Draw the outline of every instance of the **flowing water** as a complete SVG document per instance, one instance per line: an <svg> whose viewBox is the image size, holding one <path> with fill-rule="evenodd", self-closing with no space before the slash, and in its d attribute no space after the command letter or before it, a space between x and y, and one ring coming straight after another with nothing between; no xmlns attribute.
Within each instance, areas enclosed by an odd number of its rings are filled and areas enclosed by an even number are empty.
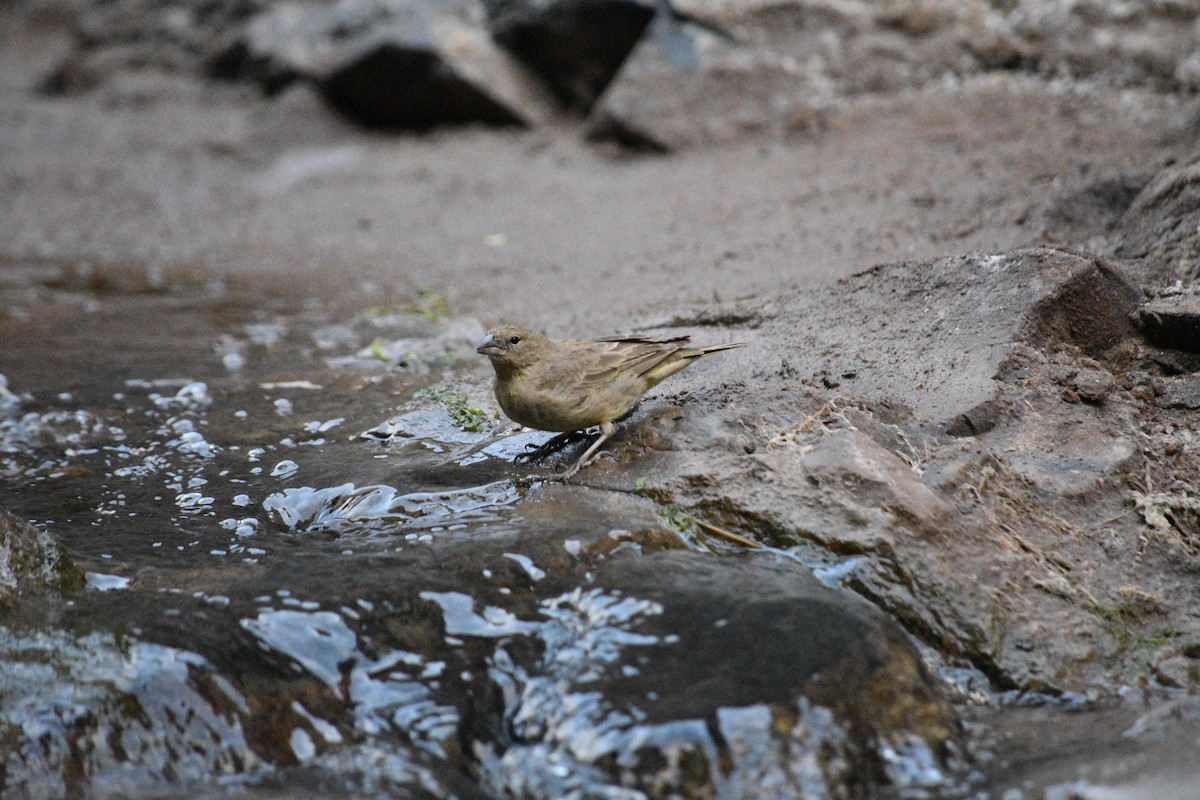
<svg viewBox="0 0 1200 800"><path fill-rule="evenodd" d="M708 580L705 564L734 549L710 542L697 556L701 572L656 595L654 570L638 585L638 557L689 545L656 504L631 492L603 492L526 479L513 458L547 435L517 431L497 416L469 343L483 333L475 320L450 318L436 297L370 307L359 296L323 306L285 295L204 283L114 288L48 265L24 265L3 289L0 407L0 496L4 508L54 535L85 575L82 591L28 598L0 615L0 788L4 797L406 796L410 797L632 798L647 797L970 797L974 779L964 756L914 735L864 736L844 715L787 688L809 646L800 640L775 663L770 637L736 638L764 618L737 623L736 604L678 611L672 600ZM796 582L810 574L792 552L736 563ZM833 585L845 566L830 561L820 572ZM819 620L795 637L822 636Z"/></svg>

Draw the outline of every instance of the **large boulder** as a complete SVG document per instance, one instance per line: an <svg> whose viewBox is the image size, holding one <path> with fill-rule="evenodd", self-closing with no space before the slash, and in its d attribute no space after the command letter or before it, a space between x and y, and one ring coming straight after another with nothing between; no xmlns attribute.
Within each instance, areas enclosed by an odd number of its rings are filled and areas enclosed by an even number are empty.
<svg viewBox="0 0 1200 800"><path fill-rule="evenodd" d="M372 127L424 130L438 125L474 122L503 125L533 125L545 120L553 108L535 81L509 56L497 47L482 24L482 9L467 1L442 5L395 0L342 0L330 6L294 3L279 4L253 19L217 62L225 75L255 79L268 91L275 91L295 80L313 81L332 105L359 123Z"/></svg>
<svg viewBox="0 0 1200 800"><path fill-rule="evenodd" d="M1174 638L1157 638L1165 619L1188 621L1194 593L1184 592L1197 550L1195 424L1188 416L1190 378L1161 379L1162 364L1178 371L1190 363L1145 344L1131 319L1141 297L1119 268L1105 261L1044 247L879 266L825 288L739 304L671 320L677 326L728 324L752 344L738 353L736 370L713 364L676 382L704 408L659 408L611 446L619 456L635 452L642 490L662 500L689 503L698 518L776 546L815 547L829 559L846 559L844 582L888 611L939 651L978 669L998 687L1060 691L1147 670L1173 685L1195 686L1194 674L1178 667L1200 636L1200 626L1185 621ZM589 478L618 488L624 480L593 466Z"/></svg>
<svg viewBox="0 0 1200 800"><path fill-rule="evenodd" d="M685 549L653 501L629 494L542 483L520 498L521 536L506 525L478 525L482 509L445 507L436 525L397 513L381 524L376 503L347 504L329 497L343 515L336 532L317 520L290 518L265 548L301 543L305 556L179 570L157 558L123 566L133 578L124 588L85 594L69 612L72 630L93 631L80 636L51 628L27 636L0 631L0 724L8 724L13 748L0 789L45 788L45 797L107 791L111 785L180 793L217 778L267 781L281 792L320 796L390 792L407 796L656 797L691 795L771 798L784 786L810 786L814 796L871 796L884 789L917 792L955 780L964 770L962 732L942 687L901 628L868 603L819 582L802 563L777 553L725 554Z"/></svg>
<svg viewBox="0 0 1200 800"><path fill-rule="evenodd" d="M487 0L489 24L496 41L535 71L565 106L583 111L591 108L638 42L655 13L656 4L643 0Z"/></svg>

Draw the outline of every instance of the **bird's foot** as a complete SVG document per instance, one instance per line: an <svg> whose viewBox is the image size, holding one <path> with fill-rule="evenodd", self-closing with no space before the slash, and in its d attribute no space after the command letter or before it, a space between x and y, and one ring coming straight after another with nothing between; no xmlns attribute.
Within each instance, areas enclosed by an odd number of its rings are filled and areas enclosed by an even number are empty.
<svg viewBox="0 0 1200 800"><path fill-rule="evenodd" d="M600 456L599 448L613 435L613 424L605 422L601 425L600 434L570 468L556 476L559 481L565 481L573 476L580 470L596 461Z"/></svg>
<svg viewBox="0 0 1200 800"><path fill-rule="evenodd" d="M527 445L528 451L514 456L514 462L524 462L540 460L561 450L574 442L591 438L589 434L583 431L572 431L556 435L539 446Z"/></svg>
<svg viewBox="0 0 1200 800"><path fill-rule="evenodd" d="M553 482L553 476L547 476L534 473L518 477L512 479L512 483L519 489L530 489L536 484L546 482Z"/></svg>

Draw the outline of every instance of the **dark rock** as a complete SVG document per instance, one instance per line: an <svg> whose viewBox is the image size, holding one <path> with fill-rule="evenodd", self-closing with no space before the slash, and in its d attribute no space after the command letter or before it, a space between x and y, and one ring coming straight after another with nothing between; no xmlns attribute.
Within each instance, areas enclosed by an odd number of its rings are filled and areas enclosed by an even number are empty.
<svg viewBox="0 0 1200 800"><path fill-rule="evenodd" d="M540 76L563 105L584 112L592 107L638 42L655 13L655 4L641 0L486 0L489 25L497 42L520 59Z"/></svg>
<svg viewBox="0 0 1200 800"><path fill-rule="evenodd" d="M82 588L84 581L83 573L72 562L61 545L48 533L6 512L0 512L0 607L13 605L23 596L51 591L68 592Z"/></svg>
<svg viewBox="0 0 1200 800"><path fill-rule="evenodd" d="M321 82L322 91L332 104L349 117L369 127L425 130L443 124L474 122L497 125L521 124L521 118L512 110L490 97L485 90L467 80L447 64L439 54L424 46L408 42L380 41L336 68Z"/></svg>
<svg viewBox="0 0 1200 800"><path fill-rule="evenodd" d="M882 752L890 743L913 755L912 746L920 741L931 758L930 767L944 767L959 738L957 723L938 686L905 636L881 613L825 587L800 565L770 556L714 559L683 550L611 559L596 572L596 584L622 596L656 603L661 612L647 615L636 632L671 644L643 649L634 671L610 669L590 685L617 708L640 708L646 729L695 721L720 734L712 741L679 739L636 752L617 753L616 764L639 763L638 770L620 770L642 790L673 784L677 792L686 789L686 775L672 774L670 769L646 769L656 763L678 764L678 748L691 752L694 780L707 773L711 785L750 780L750 768L797 779L798 760L787 755L789 744L823 752L820 783L852 785L851 793L868 790L873 777L890 774ZM752 757L751 750L765 745L767 749ZM821 726L820 714L830 712Z"/></svg>
<svg viewBox="0 0 1200 800"><path fill-rule="evenodd" d="M991 399L956 417L946 429L946 433L951 436L958 437L976 436L991 430L995 427L1004 411L1004 405Z"/></svg>
<svg viewBox="0 0 1200 800"><path fill-rule="evenodd" d="M253 47L249 37L241 30L229 37L229 41L221 46L205 62L204 71L213 78L232 81L241 80L256 84L269 96L274 96L303 77L303 73L294 65L284 60L273 57L262 49Z"/></svg>
<svg viewBox="0 0 1200 800"><path fill-rule="evenodd" d="M89 57L75 52L58 64L51 73L41 80L38 86L39 91L52 96L62 96L90 91L103 83L113 66L102 63L97 63L99 59Z"/></svg>
<svg viewBox="0 0 1200 800"><path fill-rule="evenodd" d="M1151 363L1165 375L1184 375L1200 371L1200 353L1189 353L1182 351L1165 349L1148 354Z"/></svg>
<svg viewBox="0 0 1200 800"><path fill-rule="evenodd" d="M1159 400L1159 405L1167 408L1200 409L1200 378L1196 377L1173 379L1166 382Z"/></svg>
<svg viewBox="0 0 1200 800"><path fill-rule="evenodd" d="M1120 271L1110 264L1096 261L1093 268L1062 282L1031 307L1026 324L1027 335L1037 344L1063 343L1072 345L1093 356L1100 355L1132 335L1133 327L1130 317L1137 305L1139 294Z"/></svg>
<svg viewBox="0 0 1200 800"><path fill-rule="evenodd" d="M356 122L370 127L424 130L440 125L476 122L495 125L531 125L545 120L551 112L552 103L514 60L499 49L476 19L482 11L471 2L427 5L415 2L373 3L362 0L343 0L331 6L281 4L256 17L210 67L223 75L256 81L270 94L299 79L312 81L333 106Z"/></svg>
<svg viewBox="0 0 1200 800"><path fill-rule="evenodd" d="M1200 297L1193 294L1177 294L1156 298L1142 305L1137 312L1137 320L1147 340L1158 346L1193 353L1200 353Z"/></svg>
<svg viewBox="0 0 1200 800"><path fill-rule="evenodd" d="M41 83L40 90L50 94L67 94L88 91L104 84L122 71L153 69L171 72L202 71L204 64L214 59L226 40L233 36L246 19L268 4L261 0L235 0L231 2L166 3L155 0L115 0L101 3L71 3L68 11L77 45Z"/></svg>

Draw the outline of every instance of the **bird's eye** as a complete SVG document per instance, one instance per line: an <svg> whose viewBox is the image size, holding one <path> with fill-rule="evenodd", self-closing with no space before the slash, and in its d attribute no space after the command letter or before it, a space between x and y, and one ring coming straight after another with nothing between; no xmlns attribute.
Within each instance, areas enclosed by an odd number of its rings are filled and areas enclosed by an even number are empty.
<svg viewBox="0 0 1200 800"><path fill-rule="evenodd" d="M516 335L510 336L509 343L512 345L516 345L520 343L521 337Z"/></svg>

